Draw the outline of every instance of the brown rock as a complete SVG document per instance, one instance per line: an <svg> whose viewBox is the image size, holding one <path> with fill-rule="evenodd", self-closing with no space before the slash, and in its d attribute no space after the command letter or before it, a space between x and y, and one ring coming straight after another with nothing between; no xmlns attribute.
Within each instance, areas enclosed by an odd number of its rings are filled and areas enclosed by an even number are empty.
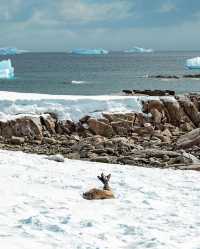
<svg viewBox="0 0 200 249"><path fill-rule="evenodd" d="M178 139L177 143L177 147L180 148L187 148L191 147L195 145L200 145L200 128L196 128L198 129L195 129L190 132L183 135Z"/></svg>
<svg viewBox="0 0 200 249"><path fill-rule="evenodd" d="M99 121L93 118L91 118L88 120L88 124L89 128L94 134L99 135L106 137L112 137L114 133L114 132L111 126L102 122Z"/></svg>
<svg viewBox="0 0 200 249"><path fill-rule="evenodd" d="M22 137L18 137L12 136L10 142L12 143L10 144L16 145L20 145L24 143L25 141L26 140Z"/></svg>

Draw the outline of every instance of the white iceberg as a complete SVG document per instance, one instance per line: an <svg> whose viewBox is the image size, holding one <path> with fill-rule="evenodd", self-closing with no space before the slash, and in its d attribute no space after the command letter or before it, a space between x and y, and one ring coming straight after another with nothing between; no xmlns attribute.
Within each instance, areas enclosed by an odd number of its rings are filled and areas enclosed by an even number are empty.
<svg viewBox="0 0 200 249"><path fill-rule="evenodd" d="M131 49L123 51L126 53L152 53L153 51L153 49L149 49L148 47L148 49L139 47L134 47Z"/></svg>
<svg viewBox="0 0 200 249"><path fill-rule="evenodd" d="M103 49L75 49L71 51L72 54L87 55L95 55L108 54L109 52L107 50Z"/></svg>
<svg viewBox="0 0 200 249"><path fill-rule="evenodd" d="M196 57L194 58L193 58L186 60L186 67L189 69L200 69L200 57Z"/></svg>
<svg viewBox="0 0 200 249"><path fill-rule="evenodd" d="M14 77L14 67L12 67L11 60L10 59L6 60L0 61L0 79L10 79Z"/></svg>
<svg viewBox="0 0 200 249"><path fill-rule="evenodd" d="M24 53L28 51L24 50L20 50L16 48L8 47L2 47L4 48L0 48L0 55L14 55Z"/></svg>

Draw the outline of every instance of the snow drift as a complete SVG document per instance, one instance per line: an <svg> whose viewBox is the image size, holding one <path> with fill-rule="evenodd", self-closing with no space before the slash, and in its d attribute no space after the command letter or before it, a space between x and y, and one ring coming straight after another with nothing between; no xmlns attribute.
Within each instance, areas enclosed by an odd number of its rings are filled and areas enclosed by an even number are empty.
<svg viewBox="0 0 200 249"><path fill-rule="evenodd" d="M46 160L44 156L40 156L16 152L0 151L0 192L2 200L0 204L0 242L1 248L16 249L36 249L40 248L45 249L65 248L70 249L110 249L114 248L139 249L143 248L162 249L181 249L185 248L196 249L200 247L199 237L200 233L199 225L200 217L199 211L200 205L199 176L198 172L152 169L94 163L88 162L67 160L63 163ZM96 177L101 171L112 174L111 185L117 199L97 201L87 201L82 198L82 193L92 187L101 187Z"/></svg>

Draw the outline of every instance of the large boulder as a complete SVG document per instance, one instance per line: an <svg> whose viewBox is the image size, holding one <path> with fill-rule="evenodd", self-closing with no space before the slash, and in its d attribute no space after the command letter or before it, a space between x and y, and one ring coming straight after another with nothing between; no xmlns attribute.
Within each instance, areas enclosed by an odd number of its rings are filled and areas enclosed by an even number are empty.
<svg viewBox="0 0 200 249"><path fill-rule="evenodd" d="M27 117L19 118L14 120L10 120L6 122L0 122L0 132L3 137L5 137L9 138L13 136L20 137L26 137L31 140L37 139L35 140L41 140L43 136L42 131L42 125L39 117L31 117L25 116Z"/></svg>
<svg viewBox="0 0 200 249"><path fill-rule="evenodd" d="M195 145L200 145L200 128L199 128L192 130L192 131L181 136L177 141L177 147L180 148L187 148L191 147Z"/></svg>
<svg viewBox="0 0 200 249"><path fill-rule="evenodd" d="M107 124L103 122L101 122L93 118L90 118L87 122L90 130L96 135L99 135L110 138L111 137L115 134L114 133L112 126Z"/></svg>
<svg viewBox="0 0 200 249"><path fill-rule="evenodd" d="M196 127L199 127L200 123L200 113L197 108L196 106L189 98L185 97L180 97L179 100L179 102L182 107L184 111Z"/></svg>

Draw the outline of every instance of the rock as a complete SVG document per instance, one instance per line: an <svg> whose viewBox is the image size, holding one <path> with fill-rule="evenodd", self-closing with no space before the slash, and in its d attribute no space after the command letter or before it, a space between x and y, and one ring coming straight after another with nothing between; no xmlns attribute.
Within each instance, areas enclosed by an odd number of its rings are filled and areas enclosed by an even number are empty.
<svg viewBox="0 0 200 249"><path fill-rule="evenodd" d="M44 137L42 141L43 144L54 144L59 143L53 138Z"/></svg>
<svg viewBox="0 0 200 249"><path fill-rule="evenodd" d="M16 145L20 145L24 143L25 141L26 140L22 137L18 137L12 136L10 142L12 143L10 144Z"/></svg>
<svg viewBox="0 0 200 249"><path fill-rule="evenodd" d="M154 132L154 127L149 123L144 124L145 127L134 128L133 131L133 133L137 133L140 137L141 136L147 135L152 136Z"/></svg>
<svg viewBox="0 0 200 249"><path fill-rule="evenodd" d="M107 163L111 163L112 160L111 159L109 156L98 156L93 158L92 157L91 161L96 162Z"/></svg>
<svg viewBox="0 0 200 249"><path fill-rule="evenodd" d="M57 155L53 155L46 157L46 159L58 162L64 162L65 159L64 159L63 155L59 154L55 154Z"/></svg>
<svg viewBox="0 0 200 249"><path fill-rule="evenodd" d="M136 118L136 113L132 112L134 113L104 113L102 114L105 119L106 117L106 119L110 121L108 122L113 122L128 121L134 122L134 121Z"/></svg>
<svg viewBox="0 0 200 249"><path fill-rule="evenodd" d="M195 105L195 104L192 103L189 98L185 97L180 97L179 100L179 102L182 107L184 111L196 127L199 127L200 123L200 113Z"/></svg>
<svg viewBox="0 0 200 249"><path fill-rule="evenodd" d="M109 125L92 118L91 117L88 121L88 124L89 128L94 134L99 135L110 138L111 137L112 137L114 133L113 128Z"/></svg>
<svg viewBox="0 0 200 249"><path fill-rule="evenodd" d="M50 134L54 134L56 133L55 131L56 123L57 119L54 118L50 115L44 115L46 116L41 116L41 123L45 126L47 130Z"/></svg>
<svg viewBox="0 0 200 249"><path fill-rule="evenodd" d="M160 96L173 95L174 97L175 93L176 92L169 90L159 90L155 89L157 90L133 90L133 94L139 94L151 96ZM162 78L162 77L166 79L178 79L178 77L176 76L157 76L157 78Z"/></svg>
<svg viewBox="0 0 200 249"><path fill-rule="evenodd" d="M184 114L182 112L181 108L179 104L176 100L172 101L171 101L167 99L163 99L162 101L165 107L165 114L167 117L167 122L171 124L176 126L180 126L181 121L183 120Z"/></svg>
<svg viewBox="0 0 200 249"><path fill-rule="evenodd" d="M189 148L195 145L199 145L200 143L200 128L196 128L198 129L195 129L190 132L183 135L178 139L176 144L177 146L177 148Z"/></svg>
<svg viewBox="0 0 200 249"><path fill-rule="evenodd" d="M42 125L40 121L40 118L36 117L30 117L26 116L28 117L19 118L14 120L12 120L5 122L0 122L0 127L1 135L5 137L10 137L14 136L19 137L26 137L31 140L37 139L35 140L41 140L43 136L42 131Z"/></svg>

